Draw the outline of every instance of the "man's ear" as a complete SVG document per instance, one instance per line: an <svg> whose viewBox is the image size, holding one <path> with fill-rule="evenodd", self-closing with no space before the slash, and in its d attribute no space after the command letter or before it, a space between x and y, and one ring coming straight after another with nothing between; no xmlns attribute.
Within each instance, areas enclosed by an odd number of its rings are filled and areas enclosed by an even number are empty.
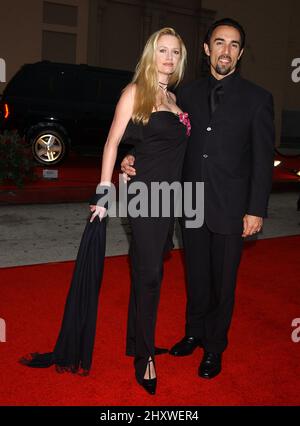
<svg viewBox="0 0 300 426"><path fill-rule="evenodd" d="M210 56L210 49L208 44L206 43L204 43L204 50L207 56Z"/></svg>
<svg viewBox="0 0 300 426"><path fill-rule="evenodd" d="M239 52L238 60L241 58L244 52L244 49L241 49L240 54Z"/></svg>

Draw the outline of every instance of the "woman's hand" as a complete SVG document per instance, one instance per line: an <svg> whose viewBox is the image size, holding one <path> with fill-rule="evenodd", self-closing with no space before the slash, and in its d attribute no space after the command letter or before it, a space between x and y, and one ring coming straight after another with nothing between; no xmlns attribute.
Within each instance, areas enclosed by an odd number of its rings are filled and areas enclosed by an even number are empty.
<svg viewBox="0 0 300 426"><path fill-rule="evenodd" d="M100 222L102 219L106 214L107 209L104 207L96 205L90 205L90 209L93 213L90 219L90 223L91 221L92 223L96 216L99 216Z"/></svg>

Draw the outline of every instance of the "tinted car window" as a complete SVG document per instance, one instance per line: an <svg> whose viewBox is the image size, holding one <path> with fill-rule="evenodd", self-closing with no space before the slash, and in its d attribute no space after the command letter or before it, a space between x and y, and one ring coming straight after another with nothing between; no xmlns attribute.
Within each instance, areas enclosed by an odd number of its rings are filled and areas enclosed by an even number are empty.
<svg viewBox="0 0 300 426"><path fill-rule="evenodd" d="M47 75L47 82L48 86L47 88L49 93L49 97L57 99L62 99L75 100L78 96L78 85L77 74L73 71L64 70L66 71L56 70L49 75Z"/></svg>
<svg viewBox="0 0 300 426"><path fill-rule="evenodd" d="M35 97L44 97L52 99L75 100L77 95L77 85L76 73L73 71L53 69L39 69L34 70L32 77L34 80L32 83L32 95Z"/></svg>
<svg viewBox="0 0 300 426"><path fill-rule="evenodd" d="M29 96L31 92L32 74L32 69L27 67L24 67L17 73L7 85L4 92L9 95L12 96Z"/></svg>
<svg viewBox="0 0 300 426"><path fill-rule="evenodd" d="M117 79L114 77L110 75L104 75L102 81L102 97L105 103L109 101L113 103L117 102L120 96L121 92L128 83L128 79L120 77Z"/></svg>
<svg viewBox="0 0 300 426"><path fill-rule="evenodd" d="M102 72L102 73L91 71L87 71L82 74L83 99L87 101L95 101L99 102L103 104L116 104L120 96L122 91L127 84L130 80L130 75L117 75Z"/></svg>
<svg viewBox="0 0 300 426"><path fill-rule="evenodd" d="M78 95L78 90L76 90L78 86L77 73L71 70L64 70L53 67L26 67L13 78L6 91L11 96L28 96L32 98L46 98L50 99L75 100Z"/></svg>
<svg viewBox="0 0 300 426"><path fill-rule="evenodd" d="M91 71L85 71L85 72L81 74L81 78L82 94L83 99L87 101L99 101L101 97L101 79L99 75L99 73Z"/></svg>

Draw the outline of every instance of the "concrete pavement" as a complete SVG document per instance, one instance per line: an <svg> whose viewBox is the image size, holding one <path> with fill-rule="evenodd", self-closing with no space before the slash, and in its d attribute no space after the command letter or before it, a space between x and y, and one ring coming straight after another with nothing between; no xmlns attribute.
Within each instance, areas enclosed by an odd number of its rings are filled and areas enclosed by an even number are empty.
<svg viewBox="0 0 300 426"><path fill-rule="evenodd" d="M89 212L87 203L73 203L71 204L47 204L4 206L0 206L0 267L4 267L74 260L76 256L80 240L85 224L85 220ZM269 217L265 222L263 233L259 234L258 239L300 234L300 212L296 212L296 205L299 194L294 192L286 193L272 193L270 198L269 211ZM127 254L130 236L130 228L126 219L110 218L108 223L106 256ZM181 246L180 229L177 223L174 240L176 248Z"/></svg>

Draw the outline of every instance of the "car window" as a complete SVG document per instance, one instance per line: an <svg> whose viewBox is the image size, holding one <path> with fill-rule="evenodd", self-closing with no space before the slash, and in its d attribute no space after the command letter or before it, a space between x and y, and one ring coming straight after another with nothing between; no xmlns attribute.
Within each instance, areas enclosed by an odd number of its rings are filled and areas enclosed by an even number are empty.
<svg viewBox="0 0 300 426"><path fill-rule="evenodd" d="M96 101L100 103L106 104L110 104L115 105L120 97L122 91L127 84L130 80L130 75L124 75L116 73L109 73L93 71L87 71L82 75L83 81L82 80L83 92L83 99L86 101Z"/></svg>
<svg viewBox="0 0 300 426"><path fill-rule="evenodd" d="M33 94L38 97L49 97L50 99L75 100L78 96L78 88L77 75L75 71L64 70L56 69L46 69L36 73L36 82L32 85L33 90Z"/></svg>
<svg viewBox="0 0 300 426"><path fill-rule="evenodd" d="M5 94L11 96L27 96L29 95L31 90L30 87L30 83L31 79L30 77L32 73L32 68L31 71L28 67L24 67L9 81L5 90Z"/></svg>
<svg viewBox="0 0 300 426"><path fill-rule="evenodd" d="M53 67L29 67L21 70L12 80L8 85L7 92L10 96L25 96L39 98L70 100L75 100L78 96L78 88L77 73L72 70L64 70Z"/></svg>

